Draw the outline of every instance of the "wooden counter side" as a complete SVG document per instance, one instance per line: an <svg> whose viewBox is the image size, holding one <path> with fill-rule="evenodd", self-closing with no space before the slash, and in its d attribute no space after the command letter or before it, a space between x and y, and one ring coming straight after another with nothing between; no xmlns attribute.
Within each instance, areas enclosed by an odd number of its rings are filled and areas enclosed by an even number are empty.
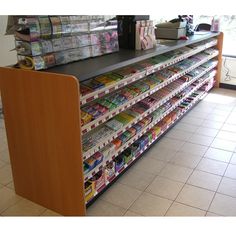
<svg viewBox="0 0 236 236"><path fill-rule="evenodd" d="M216 83L215 87L217 87L218 89L221 80L221 76L222 64L222 57L223 41L223 32L221 32L217 37L218 41L217 44L217 48L219 52L217 59L218 61L217 70L216 79Z"/></svg>
<svg viewBox="0 0 236 236"><path fill-rule="evenodd" d="M71 76L41 72L23 70L11 68L0 68L0 76L1 92L10 157L16 193L45 207L55 211L63 215L85 215L84 187L82 157L80 115L79 86L77 79Z"/></svg>

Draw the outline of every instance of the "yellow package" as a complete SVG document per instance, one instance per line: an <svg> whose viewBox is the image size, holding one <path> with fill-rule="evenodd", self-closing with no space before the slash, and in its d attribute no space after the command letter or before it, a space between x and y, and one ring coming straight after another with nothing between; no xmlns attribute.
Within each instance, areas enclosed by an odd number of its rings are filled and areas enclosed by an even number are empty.
<svg viewBox="0 0 236 236"><path fill-rule="evenodd" d="M105 86L109 86L116 83L115 81L108 77L104 75L98 77L96 77L95 80L105 85Z"/></svg>

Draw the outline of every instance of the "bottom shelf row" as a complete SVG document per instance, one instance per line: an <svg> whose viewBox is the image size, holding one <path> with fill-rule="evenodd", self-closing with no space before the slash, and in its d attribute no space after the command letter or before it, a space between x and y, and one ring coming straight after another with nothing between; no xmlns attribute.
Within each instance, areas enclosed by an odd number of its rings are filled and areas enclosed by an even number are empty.
<svg viewBox="0 0 236 236"><path fill-rule="evenodd" d="M149 130L129 147L107 164L95 174L92 178L85 182L85 200L87 205L92 200L109 185L115 180L118 175L119 175L136 160L140 157L143 152L159 138L164 133L175 123L195 104L201 99L204 94L212 88L214 84L213 77L211 80L207 80L208 82L203 84L200 88L182 101L181 104L166 116L159 122Z"/></svg>

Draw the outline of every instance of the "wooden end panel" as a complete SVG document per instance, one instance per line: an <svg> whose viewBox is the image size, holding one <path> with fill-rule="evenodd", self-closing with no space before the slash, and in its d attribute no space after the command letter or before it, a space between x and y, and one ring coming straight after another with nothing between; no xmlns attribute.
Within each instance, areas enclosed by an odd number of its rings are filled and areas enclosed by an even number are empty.
<svg viewBox="0 0 236 236"><path fill-rule="evenodd" d="M3 105L8 143L16 193L63 215L85 215L84 189L81 138L79 88L79 84L75 78L71 76L41 72L31 71L9 68L0 68L0 80L2 100Z"/></svg>

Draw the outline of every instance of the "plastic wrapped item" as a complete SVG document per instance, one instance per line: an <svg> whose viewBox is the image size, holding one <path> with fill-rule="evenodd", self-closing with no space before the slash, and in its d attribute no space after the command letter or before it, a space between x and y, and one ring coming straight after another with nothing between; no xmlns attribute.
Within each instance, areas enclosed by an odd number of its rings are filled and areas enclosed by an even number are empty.
<svg viewBox="0 0 236 236"><path fill-rule="evenodd" d="M117 156L114 160L115 164L115 171L118 172L121 170L124 165L124 159L123 155L121 155Z"/></svg>
<svg viewBox="0 0 236 236"><path fill-rule="evenodd" d="M89 180L89 181L86 182L84 187L85 191L85 201L87 202L94 196L95 190L95 184L94 182Z"/></svg>
<svg viewBox="0 0 236 236"><path fill-rule="evenodd" d="M115 175L115 164L113 161L109 163L105 166L105 179L106 181L110 181Z"/></svg>
<svg viewBox="0 0 236 236"><path fill-rule="evenodd" d="M69 16L60 16L61 26L62 35L65 36L70 36L71 34L72 29L71 28L71 24Z"/></svg>
<svg viewBox="0 0 236 236"><path fill-rule="evenodd" d="M97 173L91 178L91 181L94 182L95 188L96 191L100 191L98 190L105 186L105 176L103 168L102 170L101 170Z"/></svg>
<svg viewBox="0 0 236 236"><path fill-rule="evenodd" d="M52 30L52 37L55 38L60 38L62 34L62 27L60 17L56 16L51 16L49 17L50 19Z"/></svg>
<svg viewBox="0 0 236 236"><path fill-rule="evenodd" d="M41 38L46 39L50 39L52 35L51 23L49 17L47 16L39 16L38 19L40 26Z"/></svg>
<svg viewBox="0 0 236 236"><path fill-rule="evenodd" d="M112 119L108 121L105 125L110 128L114 130L115 131L117 131L123 127L123 124L117 120L116 119Z"/></svg>

